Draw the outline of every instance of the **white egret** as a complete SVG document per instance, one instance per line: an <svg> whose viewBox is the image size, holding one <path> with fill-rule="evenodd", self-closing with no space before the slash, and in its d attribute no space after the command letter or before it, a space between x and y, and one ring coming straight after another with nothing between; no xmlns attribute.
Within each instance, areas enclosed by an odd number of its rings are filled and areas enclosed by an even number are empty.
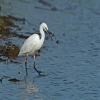
<svg viewBox="0 0 100 100"><path fill-rule="evenodd" d="M28 55L33 55L34 61L34 68L39 75L41 74L41 71L37 70L35 66L35 60L37 51L40 50L40 49L42 46L44 42L45 38L45 32L50 33L50 34L52 33L48 31L48 27L46 23L41 23L43 24L40 24L39 32L40 31L39 33L35 33L27 38L22 46L18 55L19 56L26 56L25 63L26 68L25 66L26 70L26 74L27 72L27 59Z"/></svg>

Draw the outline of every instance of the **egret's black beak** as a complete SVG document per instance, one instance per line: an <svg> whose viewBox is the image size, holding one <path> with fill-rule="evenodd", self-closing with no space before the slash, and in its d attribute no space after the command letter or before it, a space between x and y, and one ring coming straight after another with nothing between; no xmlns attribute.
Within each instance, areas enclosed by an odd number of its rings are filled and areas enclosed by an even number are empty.
<svg viewBox="0 0 100 100"><path fill-rule="evenodd" d="M45 32L49 34L50 35L52 35L52 32L48 31L46 27L44 30L43 28L44 32Z"/></svg>
<svg viewBox="0 0 100 100"><path fill-rule="evenodd" d="M51 39L52 40L53 40L54 34L51 32L47 30L47 32L49 36Z"/></svg>
<svg viewBox="0 0 100 100"><path fill-rule="evenodd" d="M53 37L55 35L53 33L47 30L47 32L49 35L49 36Z"/></svg>
<svg viewBox="0 0 100 100"><path fill-rule="evenodd" d="M44 30L48 35L49 36L48 39L50 37L53 41L54 34L45 28L45 30Z"/></svg>

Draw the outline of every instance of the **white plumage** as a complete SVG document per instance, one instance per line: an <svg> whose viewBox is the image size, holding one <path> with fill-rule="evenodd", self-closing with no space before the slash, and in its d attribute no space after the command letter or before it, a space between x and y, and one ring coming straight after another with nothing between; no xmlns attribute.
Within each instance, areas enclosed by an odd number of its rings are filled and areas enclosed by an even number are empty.
<svg viewBox="0 0 100 100"><path fill-rule="evenodd" d="M36 34L31 35L28 39L27 38L21 48L18 56L27 55L34 55L35 52L39 50L42 46L45 38L45 32L43 31L48 31L48 27L47 27L46 23L42 23L40 26L40 31L41 39L39 35L35 33Z"/></svg>
<svg viewBox="0 0 100 100"><path fill-rule="evenodd" d="M22 46L18 55L19 56L26 56L25 65L27 65L27 56L29 55L33 55L34 57L34 68L38 73L40 76L41 71L38 71L35 66L35 54L42 46L44 42L45 36L45 32L48 32L48 27L46 23L42 23L40 26L39 31L41 32L38 34L36 33L32 35L28 38L27 38ZM27 72L27 66L26 68L26 74Z"/></svg>
<svg viewBox="0 0 100 100"><path fill-rule="evenodd" d="M34 34L30 36L24 43L21 48L18 56L27 55L25 54L31 55L35 53L36 51L40 49L43 43L41 43L41 39L40 41L38 34Z"/></svg>

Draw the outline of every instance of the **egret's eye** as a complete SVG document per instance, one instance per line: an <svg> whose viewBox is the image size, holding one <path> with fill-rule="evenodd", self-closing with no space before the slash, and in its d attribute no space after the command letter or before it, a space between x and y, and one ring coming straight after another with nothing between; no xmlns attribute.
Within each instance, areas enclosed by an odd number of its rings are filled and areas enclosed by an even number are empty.
<svg viewBox="0 0 100 100"><path fill-rule="evenodd" d="M48 31L47 28L42 29L46 32Z"/></svg>

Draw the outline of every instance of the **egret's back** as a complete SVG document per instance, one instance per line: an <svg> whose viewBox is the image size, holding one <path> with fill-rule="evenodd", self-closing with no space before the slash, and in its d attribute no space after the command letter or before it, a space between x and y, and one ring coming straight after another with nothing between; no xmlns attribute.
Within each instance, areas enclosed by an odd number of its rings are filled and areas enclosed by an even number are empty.
<svg viewBox="0 0 100 100"><path fill-rule="evenodd" d="M36 50L37 52L38 48L39 50L41 46L40 41L38 34L34 34L32 35L27 39L25 41L21 48L18 56L27 55L25 54L31 55L29 54L34 54Z"/></svg>

